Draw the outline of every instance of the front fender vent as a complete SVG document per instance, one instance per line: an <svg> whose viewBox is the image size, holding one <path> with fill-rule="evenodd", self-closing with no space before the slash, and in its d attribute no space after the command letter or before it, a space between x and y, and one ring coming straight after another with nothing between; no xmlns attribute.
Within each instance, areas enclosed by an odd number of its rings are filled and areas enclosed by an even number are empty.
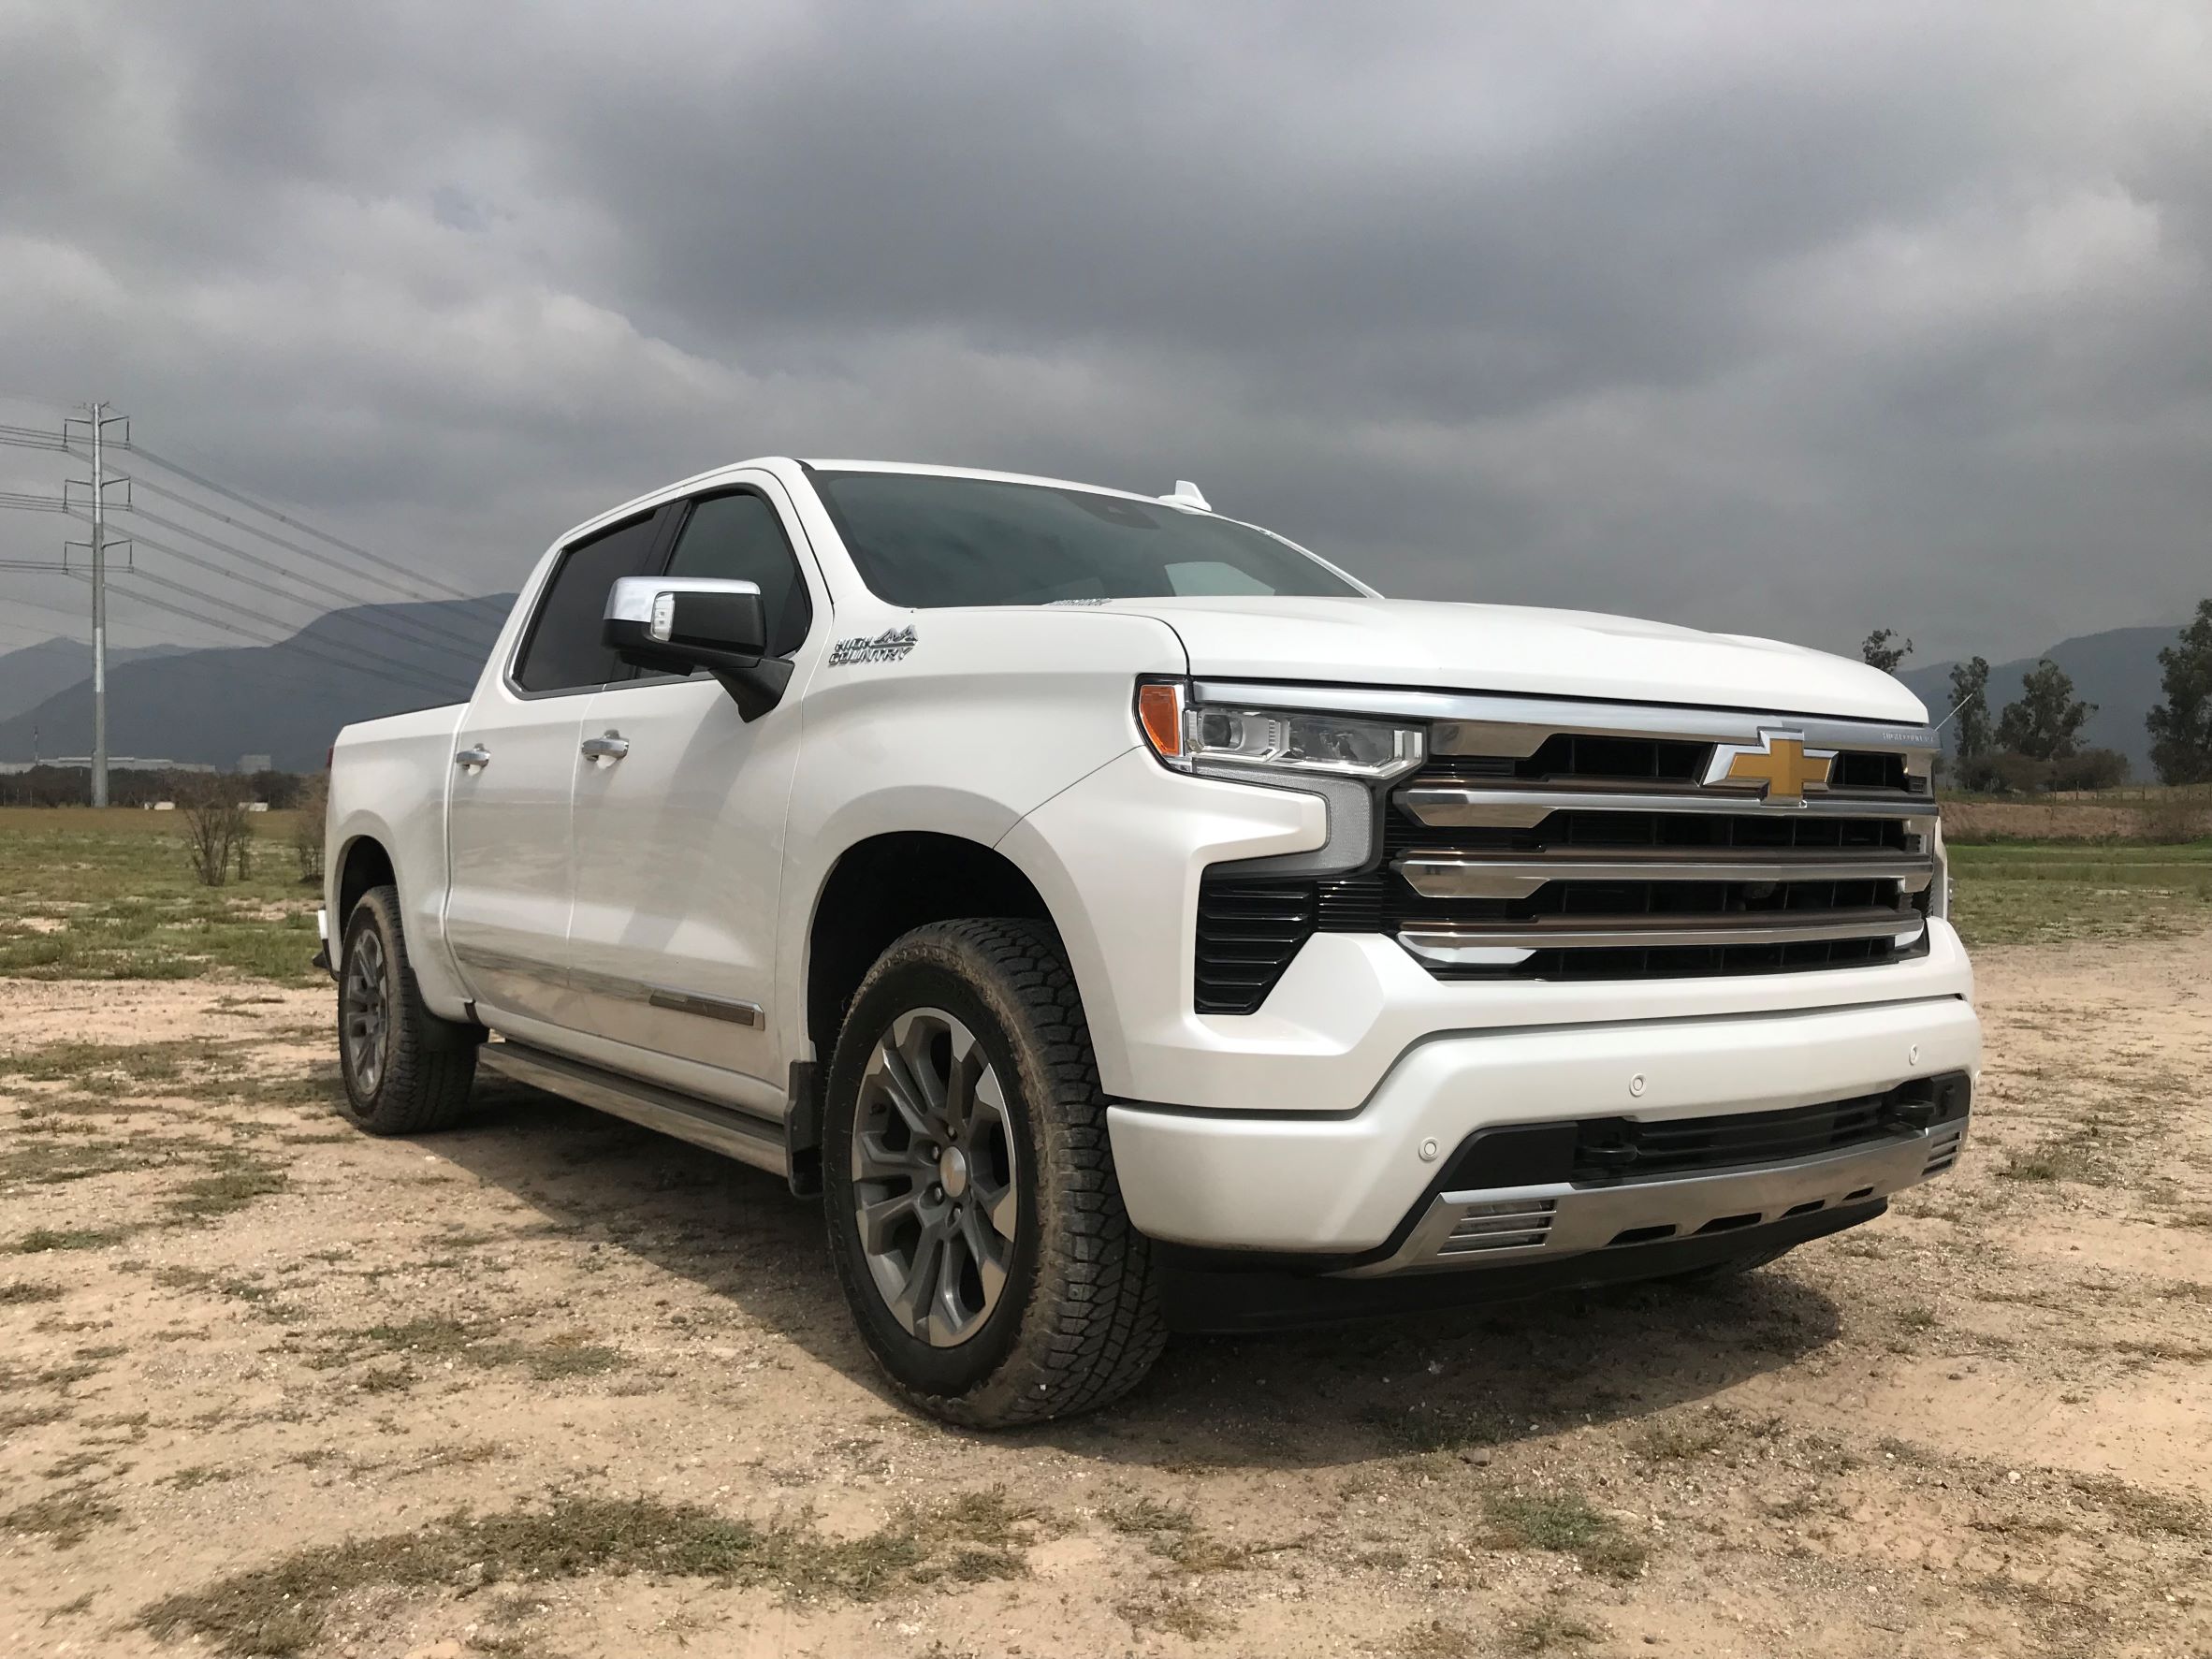
<svg viewBox="0 0 2212 1659"><path fill-rule="evenodd" d="M1201 1013L1244 1014L1256 1011L1318 924L1316 895L1312 882L1243 882L1208 878L1201 882L1198 910L1195 957L1195 1008Z"/></svg>

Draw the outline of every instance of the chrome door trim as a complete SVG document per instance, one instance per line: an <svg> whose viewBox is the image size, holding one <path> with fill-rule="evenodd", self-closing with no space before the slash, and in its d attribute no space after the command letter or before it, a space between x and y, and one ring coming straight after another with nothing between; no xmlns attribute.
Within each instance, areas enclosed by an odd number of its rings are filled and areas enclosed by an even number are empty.
<svg viewBox="0 0 2212 1659"><path fill-rule="evenodd" d="M577 991L611 999L704 1017L751 1027L765 1027L764 1011L751 1001L721 998L571 967L567 982Z"/></svg>

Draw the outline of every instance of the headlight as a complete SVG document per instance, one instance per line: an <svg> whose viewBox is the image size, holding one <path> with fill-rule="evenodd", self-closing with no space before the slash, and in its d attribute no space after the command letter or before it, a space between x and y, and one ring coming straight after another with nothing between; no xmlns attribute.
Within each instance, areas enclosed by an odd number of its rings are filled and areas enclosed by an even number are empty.
<svg viewBox="0 0 2212 1659"><path fill-rule="evenodd" d="M1424 731L1419 727L1324 712L1187 705L1187 687L1181 681L1144 682L1138 689L1138 720L1150 747L1163 763L1176 769L1222 776L1246 770L1307 776L1321 775L1384 782L1417 767L1425 756Z"/></svg>

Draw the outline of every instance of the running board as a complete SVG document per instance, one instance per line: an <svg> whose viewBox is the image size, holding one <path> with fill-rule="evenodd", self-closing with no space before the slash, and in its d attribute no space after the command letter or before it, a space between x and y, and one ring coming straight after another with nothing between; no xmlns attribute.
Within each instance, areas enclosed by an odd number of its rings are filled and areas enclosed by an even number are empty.
<svg viewBox="0 0 2212 1659"><path fill-rule="evenodd" d="M778 1122L630 1078L582 1062L505 1040L483 1044L477 1063L504 1076L665 1134L711 1149L769 1172L786 1176L789 1167L783 1125Z"/></svg>

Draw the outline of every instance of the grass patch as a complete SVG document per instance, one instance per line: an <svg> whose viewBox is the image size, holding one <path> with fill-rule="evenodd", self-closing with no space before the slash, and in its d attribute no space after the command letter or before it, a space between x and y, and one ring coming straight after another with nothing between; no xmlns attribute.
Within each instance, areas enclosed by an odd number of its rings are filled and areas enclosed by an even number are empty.
<svg viewBox="0 0 2212 1659"><path fill-rule="evenodd" d="M1150 1554L1185 1573L1195 1574L1241 1569L1251 1564L1254 1551L1248 1547L1225 1544L1209 1535L1187 1508L1141 1497L1122 1505L1110 1506L1100 1512L1114 1532L1142 1539Z"/></svg>
<svg viewBox="0 0 2212 1659"><path fill-rule="evenodd" d="M0 1185L45 1186L55 1185L150 1167L160 1160L158 1152L119 1142L77 1139L46 1141L20 1145L0 1154Z"/></svg>
<svg viewBox="0 0 2212 1659"><path fill-rule="evenodd" d="M1695 1419L1673 1419L1652 1423L1631 1438L1630 1446L1635 1454L1648 1462L1691 1461L1717 1450L1729 1440L1732 1425L1717 1412Z"/></svg>
<svg viewBox="0 0 2212 1659"><path fill-rule="evenodd" d="M495 1339L491 1324L432 1315L416 1320L340 1333L336 1342L307 1358L311 1369L334 1369L370 1357L402 1356L432 1361L458 1361L484 1367L517 1366L527 1370L535 1380L547 1381L599 1375L627 1364L627 1357L616 1348L590 1341L587 1332L569 1332L540 1342Z"/></svg>
<svg viewBox="0 0 2212 1659"><path fill-rule="evenodd" d="M231 1215L250 1205L256 1199L285 1191L289 1178L283 1168L243 1154L230 1154L226 1160L226 1166L188 1182L164 1201L170 1214L181 1218L205 1220Z"/></svg>
<svg viewBox="0 0 2212 1659"><path fill-rule="evenodd" d="M2093 1123L2023 1151L2012 1152L1995 1172L2002 1178L2030 1183L2073 1183L2102 1186L2110 1176L2102 1155L2111 1137Z"/></svg>
<svg viewBox="0 0 2212 1659"><path fill-rule="evenodd" d="M1954 883L1953 920L1970 945L2052 942L2088 939L2169 937L2212 924L2212 841L2181 846L2103 845L2074 842L1953 843L1949 849Z"/></svg>
<svg viewBox="0 0 2212 1659"><path fill-rule="evenodd" d="M1510 1654L1542 1654L1571 1647L1578 1648L1604 1639L1604 1632L1579 1620L1552 1610L1545 1610L1510 1621L1502 1631L1504 1651Z"/></svg>
<svg viewBox="0 0 2212 1659"><path fill-rule="evenodd" d="M1484 1504L1495 1544L1507 1548L1543 1550L1572 1555L1588 1570L1617 1579L1633 1578L1642 1570L1649 1552L1610 1517L1593 1508L1579 1495L1568 1493L1533 1495L1502 1493L1491 1495Z"/></svg>
<svg viewBox="0 0 2212 1659"><path fill-rule="evenodd" d="M975 1545L953 1512L971 1495L947 1509L904 1514L875 1533L853 1538L831 1538L806 1522L762 1527L691 1506L565 1495L547 1506L477 1518L460 1511L416 1528L299 1551L196 1590L162 1598L140 1610L138 1623L159 1639L196 1637L231 1654L285 1654L314 1642L333 1604L348 1594L372 1586L418 1591L459 1582L542 1581L598 1573L644 1572L740 1585L776 1585L799 1600L872 1600L895 1586L939 1577ZM967 1526L1005 1514L1003 1495L985 1495Z"/></svg>
<svg viewBox="0 0 2212 1659"><path fill-rule="evenodd" d="M22 1255L40 1254L49 1252L102 1248L121 1242L136 1230L128 1227L112 1228L36 1229L21 1236L6 1248L11 1253Z"/></svg>
<svg viewBox="0 0 2212 1659"><path fill-rule="evenodd" d="M0 1534L41 1535L57 1549L69 1549L81 1542L96 1527L119 1516L121 1511L82 1487L34 1500L0 1515Z"/></svg>
<svg viewBox="0 0 2212 1659"><path fill-rule="evenodd" d="M67 1419L71 1414L68 1405L48 1404L38 1406L0 1408L0 1439L4 1439L20 1430L43 1426Z"/></svg>
<svg viewBox="0 0 2212 1659"><path fill-rule="evenodd" d="M187 867L177 815L71 808L0 810L0 884L16 916L55 925L0 925L0 974L44 979L182 980L225 971L299 985L313 982L314 890L299 883L287 843L292 814L258 815L254 875L218 889L201 887Z"/></svg>
<svg viewBox="0 0 2212 1659"><path fill-rule="evenodd" d="M2186 1538L2201 1538L2212 1533L2205 1506L2200 1500L2158 1493L2109 1477L2075 1476L2072 1483L2076 1491L2101 1504L2121 1528L2140 1537L2161 1534Z"/></svg>
<svg viewBox="0 0 2212 1659"><path fill-rule="evenodd" d="M50 1302L60 1299L65 1294L60 1288L52 1285L27 1281L12 1281L0 1285L0 1306L22 1305Z"/></svg>
<svg viewBox="0 0 2212 1659"><path fill-rule="evenodd" d="M1408 1453L1435 1453L1497 1446L1509 1436L1508 1425L1495 1414L1483 1408L1461 1409L1443 1408L1421 1404L1401 1410L1375 1407L1362 1411L1361 1419L1396 1450Z"/></svg>

